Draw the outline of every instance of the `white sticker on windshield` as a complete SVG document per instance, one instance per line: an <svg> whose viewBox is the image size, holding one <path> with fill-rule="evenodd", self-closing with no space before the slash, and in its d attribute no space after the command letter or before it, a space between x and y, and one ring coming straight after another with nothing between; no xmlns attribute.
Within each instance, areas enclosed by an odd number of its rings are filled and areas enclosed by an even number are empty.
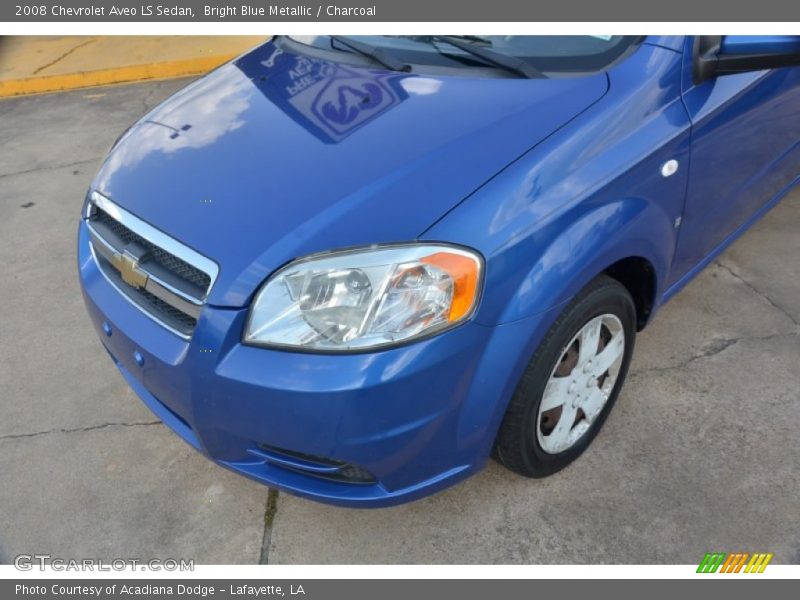
<svg viewBox="0 0 800 600"><path fill-rule="evenodd" d="M591 37L605 41L609 41L611 40L613 36L609 35L593 35L589 37Z"/></svg>

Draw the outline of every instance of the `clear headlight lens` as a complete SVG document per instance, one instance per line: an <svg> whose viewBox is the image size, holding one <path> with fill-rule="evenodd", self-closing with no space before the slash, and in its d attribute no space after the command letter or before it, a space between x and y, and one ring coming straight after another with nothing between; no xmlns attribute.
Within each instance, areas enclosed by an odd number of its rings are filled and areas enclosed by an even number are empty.
<svg viewBox="0 0 800 600"><path fill-rule="evenodd" d="M274 274L259 291L252 307L244 337L246 343L292 347L313 350L342 351L384 346L442 330L470 317L477 301L482 274L482 260L476 253L447 245L426 244L396 246L332 253L295 261Z"/></svg>

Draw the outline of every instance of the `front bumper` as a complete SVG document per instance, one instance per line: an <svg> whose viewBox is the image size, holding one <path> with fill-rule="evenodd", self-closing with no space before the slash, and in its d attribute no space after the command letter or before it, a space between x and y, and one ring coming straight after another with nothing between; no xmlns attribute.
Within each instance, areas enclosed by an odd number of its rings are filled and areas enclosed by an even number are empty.
<svg viewBox="0 0 800 600"><path fill-rule="evenodd" d="M480 469L485 463L507 403L532 350L551 318L550 312L505 326L488 327L472 322L417 343L373 353L333 355L286 352L246 346L240 343L247 310L205 306L191 340L183 340L152 320L117 291L105 278L92 258L85 223L80 222L78 252L80 278L88 312L99 337L126 380L152 411L183 439L217 463L263 483L302 496L339 505L372 507L396 504L427 495L456 482ZM354 466L372 475L374 481L354 483L324 475L326 463L301 457L319 457ZM290 454L275 454L270 448L283 449Z"/></svg>

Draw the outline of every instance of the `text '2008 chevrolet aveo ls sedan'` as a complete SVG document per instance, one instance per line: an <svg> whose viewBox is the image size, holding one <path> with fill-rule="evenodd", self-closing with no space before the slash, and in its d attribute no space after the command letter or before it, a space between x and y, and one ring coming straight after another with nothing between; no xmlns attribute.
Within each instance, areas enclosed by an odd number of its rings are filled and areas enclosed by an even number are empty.
<svg viewBox="0 0 800 600"><path fill-rule="evenodd" d="M371 507L399 503L429 494L479 471L491 455L517 473L536 477L555 473L577 458L595 437L621 390L637 335L664 302L787 192L800 172L800 68L800 39L794 37L460 36L275 37L190 85L144 116L116 141L87 194L77 240L80 278L91 321L123 376L149 407L184 440L219 464L271 486L331 504Z"/></svg>

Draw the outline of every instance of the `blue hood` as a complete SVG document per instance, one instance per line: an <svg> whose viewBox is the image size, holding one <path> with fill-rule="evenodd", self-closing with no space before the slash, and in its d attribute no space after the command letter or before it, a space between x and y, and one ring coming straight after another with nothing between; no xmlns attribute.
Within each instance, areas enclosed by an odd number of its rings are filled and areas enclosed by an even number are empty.
<svg viewBox="0 0 800 600"><path fill-rule="evenodd" d="M608 88L605 74L559 79L508 79L424 76L349 66L291 54L270 42L188 86L143 118L123 138L106 159L93 186L135 214L219 263L220 273L208 302L222 306L244 306L267 275L284 263L301 255L344 247L413 239L504 167L604 95Z"/></svg>

